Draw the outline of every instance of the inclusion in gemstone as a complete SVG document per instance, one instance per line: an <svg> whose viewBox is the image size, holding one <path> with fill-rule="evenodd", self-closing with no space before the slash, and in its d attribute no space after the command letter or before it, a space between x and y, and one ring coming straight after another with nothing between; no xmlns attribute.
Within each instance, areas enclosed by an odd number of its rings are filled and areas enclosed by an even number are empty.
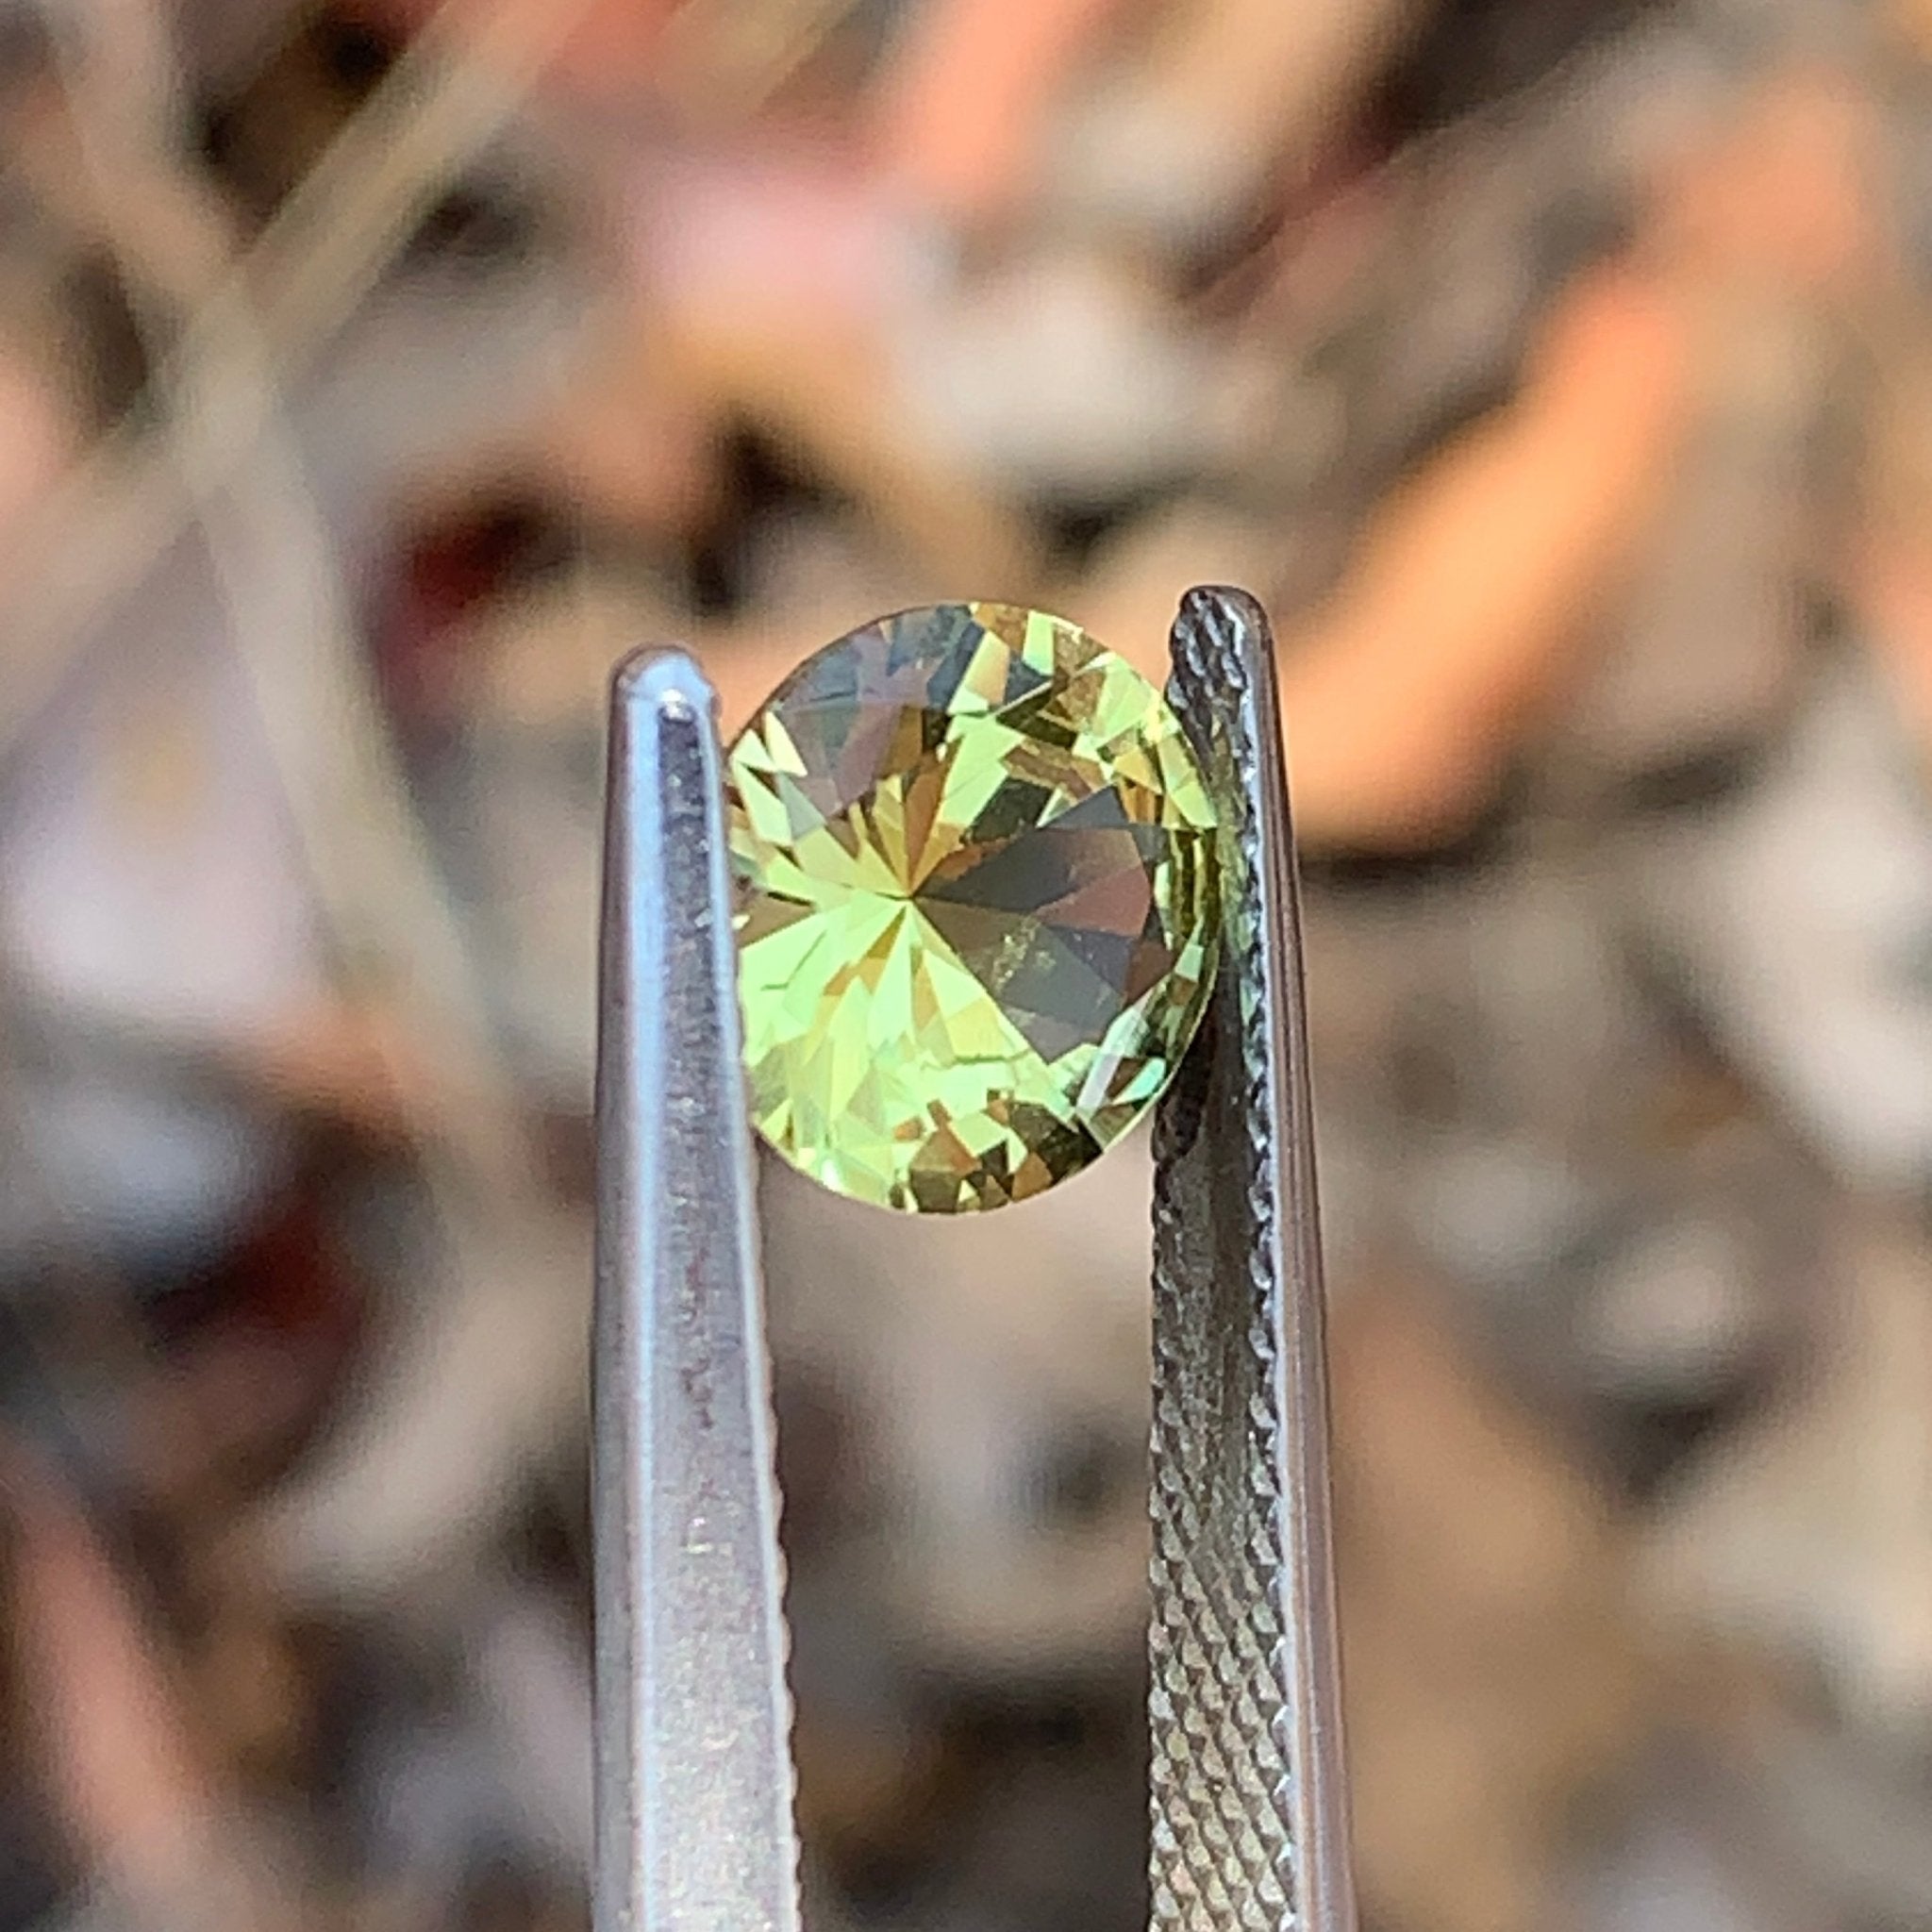
<svg viewBox="0 0 1932 1932"><path fill-rule="evenodd" d="M1197 763L1172 708L1139 673L1070 622L1024 608L976 602L917 608L870 624L814 655L781 686L731 747L727 767L745 1050L755 1125L791 1164L837 1191L889 1208L951 1213L1034 1195L1084 1167L1142 1114L1167 1083L1201 1018L1218 952L1212 812Z"/></svg>

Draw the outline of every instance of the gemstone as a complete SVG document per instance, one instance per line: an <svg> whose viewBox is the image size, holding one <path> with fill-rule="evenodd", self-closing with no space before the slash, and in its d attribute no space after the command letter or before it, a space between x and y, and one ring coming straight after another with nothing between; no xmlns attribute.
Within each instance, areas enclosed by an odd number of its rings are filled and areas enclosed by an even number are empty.
<svg viewBox="0 0 1932 1932"><path fill-rule="evenodd" d="M788 678L732 745L727 763L744 1044L755 1125L796 1167L835 1191L879 1206L933 1213L987 1208L1036 1194L1086 1166L1152 1104L1174 1072L1205 1007L1218 949L1212 811L1196 759L1172 708L1141 674L1069 621L1019 607L977 602L916 608L869 624L816 654Z"/></svg>

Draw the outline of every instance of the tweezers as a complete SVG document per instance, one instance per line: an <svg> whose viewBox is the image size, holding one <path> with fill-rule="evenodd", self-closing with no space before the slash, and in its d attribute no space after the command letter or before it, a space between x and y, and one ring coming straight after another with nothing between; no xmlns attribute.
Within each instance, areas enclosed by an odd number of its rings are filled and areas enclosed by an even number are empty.
<svg viewBox="0 0 1932 1932"><path fill-rule="evenodd" d="M742 1081L720 746L711 691L688 654L651 648L629 658L614 678L601 942L597 1267L592 1369L595 1707L594 1932L798 1932L800 1912L779 1517L753 1162ZM1332 1573L1323 1305L1297 893L1271 638L1262 608L1242 591L1209 587L1187 593L1173 628L1171 697L1201 759L1219 815L1224 948L1208 1017L1157 1112L1149 1728L1151 1926L1187 1932L1355 1932Z"/></svg>

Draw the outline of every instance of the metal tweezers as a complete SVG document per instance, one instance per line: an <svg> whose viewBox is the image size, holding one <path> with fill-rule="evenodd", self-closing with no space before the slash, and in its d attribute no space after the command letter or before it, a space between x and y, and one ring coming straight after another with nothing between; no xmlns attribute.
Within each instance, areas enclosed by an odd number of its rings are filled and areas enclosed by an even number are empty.
<svg viewBox="0 0 1932 1932"><path fill-rule="evenodd" d="M689 655L646 649L620 667L613 692L600 991L598 1242L593 1344L595 1621L595 1932L797 1932L800 1915L777 1493L753 1161L742 1081L720 749L711 691ZM1332 1576L1323 1316L1297 895L1270 632L1259 605L1240 591L1201 588L1184 597L1174 627L1171 698L1202 759L1220 819L1224 948L1208 1017L1156 1116L1150 1668L1152 1925L1193 1932L1354 1932Z"/></svg>

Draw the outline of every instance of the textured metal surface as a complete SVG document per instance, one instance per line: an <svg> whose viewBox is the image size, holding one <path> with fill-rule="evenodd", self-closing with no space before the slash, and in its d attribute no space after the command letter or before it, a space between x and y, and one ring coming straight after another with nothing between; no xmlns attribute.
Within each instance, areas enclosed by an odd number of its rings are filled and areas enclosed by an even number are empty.
<svg viewBox="0 0 1932 1932"><path fill-rule="evenodd" d="M1198 589L1185 597L1174 627L1172 695L1204 763L1221 818L1225 940L1221 973L1206 1025L1157 1116L1151 1671L1153 1925L1194 1932L1353 1932L1355 1913L1349 1864L1330 1548L1322 1300L1297 904L1271 641L1261 609L1241 591Z"/></svg>
<svg viewBox="0 0 1932 1932"><path fill-rule="evenodd" d="M593 1357L596 1641L596 1932L796 1932L798 1907L773 1434L722 813L721 762L709 688L688 657L666 651L632 658L614 684L600 994L598 1241Z"/></svg>

